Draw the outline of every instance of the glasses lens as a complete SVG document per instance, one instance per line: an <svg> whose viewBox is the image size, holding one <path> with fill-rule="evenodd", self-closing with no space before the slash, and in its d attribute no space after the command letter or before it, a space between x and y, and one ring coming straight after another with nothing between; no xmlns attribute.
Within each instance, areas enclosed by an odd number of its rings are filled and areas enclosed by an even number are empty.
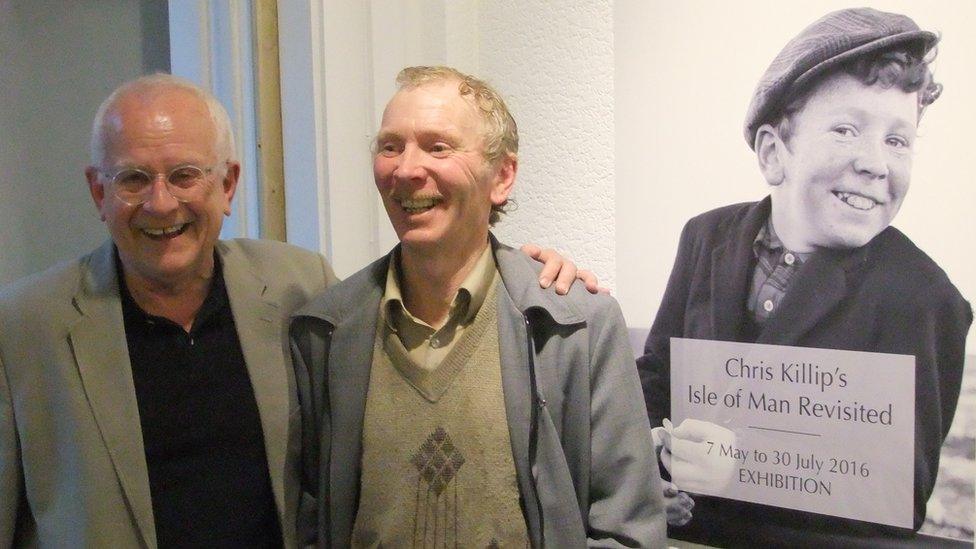
<svg viewBox="0 0 976 549"><path fill-rule="evenodd" d="M173 188L177 189L188 190L200 184L204 178L204 174L203 170L195 166L184 166L175 169L169 173L168 181Z"/></svg>
<svg viewBox="0 0 976 549"><path fill-rule="evenodd" d="M152 180L150 176L141 170L132 169L128 169L118 172L113 179L113 183L116 189L116 193L120 199L126 201L138 199L151 186Z"/></svg>

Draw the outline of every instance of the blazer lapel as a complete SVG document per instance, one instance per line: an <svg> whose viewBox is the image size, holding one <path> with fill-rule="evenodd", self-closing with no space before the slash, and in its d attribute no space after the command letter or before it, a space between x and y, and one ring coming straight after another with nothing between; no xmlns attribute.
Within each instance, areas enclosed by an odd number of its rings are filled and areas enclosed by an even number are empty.
<svg viewBox="0 0 976 549"><path fill-rule="evenodd" d="M271 285L258 276L244 258L234 249L221 242L216 246L222 262L224 279L239 340L260 416L270 479L280 519L284 528L286 500L298 495L286 493L286 463L292 436L298 437L289 426L291 410L295 400L291 398L294 385L285 345L282 312L274 296ZM293 445L296 452L298 443L296 437Z"/></svg>
<svg viewBox="0 0 976 549"><path fill-rule="evenodd" d="M769 215L770 200L768 197L749 209L738 231L730 233L727 240L713 250L711 261L711 283L712 323L714 338L720 340L736 340L747 310L746 301L749 291L748 284L752 274L754 253L753 243L761 225L765 222Z"/></svg>
<svg viewBox="0 0 976 549"><path fill-rule="evenodd" d="M81 288L74 298L74 305L80 314L68 329L80 376L96 422L137 525L147 546L153 547L156 543L151 497L137 402L126 343L114 258L114 247L110 240L91 255Z"/></svg>
<svg viewBox="0 0 976 549"><path fill-rule="evenodd" d="M746 309L743 296L747 294L746 282L749 269L749 261L743 261L742 250L737 247L734 241L713 251L711 268L712 324L714 338L718 340L735 340Z"/></svg>

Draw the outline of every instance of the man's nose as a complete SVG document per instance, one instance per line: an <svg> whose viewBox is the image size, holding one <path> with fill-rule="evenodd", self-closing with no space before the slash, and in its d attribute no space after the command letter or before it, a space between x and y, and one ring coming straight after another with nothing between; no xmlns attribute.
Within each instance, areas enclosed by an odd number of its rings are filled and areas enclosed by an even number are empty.
<svg viewBox="0 0 976 549"><path fill-rule="evenodd" d="M178 208L179 202L172 194L167 183L165 174L160 173L155 176L148 191L149 193L143 206L143 210L153 213L166 214Z"/></svg>
<svg viewBox="0 0 976 549"><path fill-rule="evenodd" d="M397 165L393 175L399 180L407 180L422 179L425 175L424 166L424 154L418 147L407 145L399 156Z"/></svg>
<svg viewBox="0 0 976 549"><path fill-rule="evenodd" d="M872 139L864 139L859 145L855 154L854 165L855 170L860 174L868 175L872 178L881 179L886 178L889 172L887 153L885 149L885 144Z"/></svg>

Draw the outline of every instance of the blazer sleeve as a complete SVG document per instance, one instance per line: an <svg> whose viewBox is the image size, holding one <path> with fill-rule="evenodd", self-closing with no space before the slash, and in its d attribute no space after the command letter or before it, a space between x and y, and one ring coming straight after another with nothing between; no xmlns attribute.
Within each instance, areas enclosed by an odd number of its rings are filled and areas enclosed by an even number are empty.
<svg viewBox="0 0 976 549"><path fill-rule="evenodd" d="M650 426L647 421L623 318L617 303L611 299L605 311L599 317L605 321L589 321L591 360L590 502L587 537L590 546L663 547L666 529L659 477L651 439Z"/></svg>

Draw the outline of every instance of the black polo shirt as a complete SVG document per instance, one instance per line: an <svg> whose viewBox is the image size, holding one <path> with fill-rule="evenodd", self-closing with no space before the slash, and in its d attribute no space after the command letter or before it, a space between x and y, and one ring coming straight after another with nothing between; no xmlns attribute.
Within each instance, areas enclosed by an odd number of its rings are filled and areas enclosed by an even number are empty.
<svg viewBox="0 0 976 549"><path fill-rule="evenodd" d="M189 333L170 320L145 313L130 296L121 275L119 279L125 330L140 416L158 544L162 547L279 547L283 541L270 482L260 418L229 303L217 254L211 287ZM116 257L118 273L123 272Z"/></svg>

